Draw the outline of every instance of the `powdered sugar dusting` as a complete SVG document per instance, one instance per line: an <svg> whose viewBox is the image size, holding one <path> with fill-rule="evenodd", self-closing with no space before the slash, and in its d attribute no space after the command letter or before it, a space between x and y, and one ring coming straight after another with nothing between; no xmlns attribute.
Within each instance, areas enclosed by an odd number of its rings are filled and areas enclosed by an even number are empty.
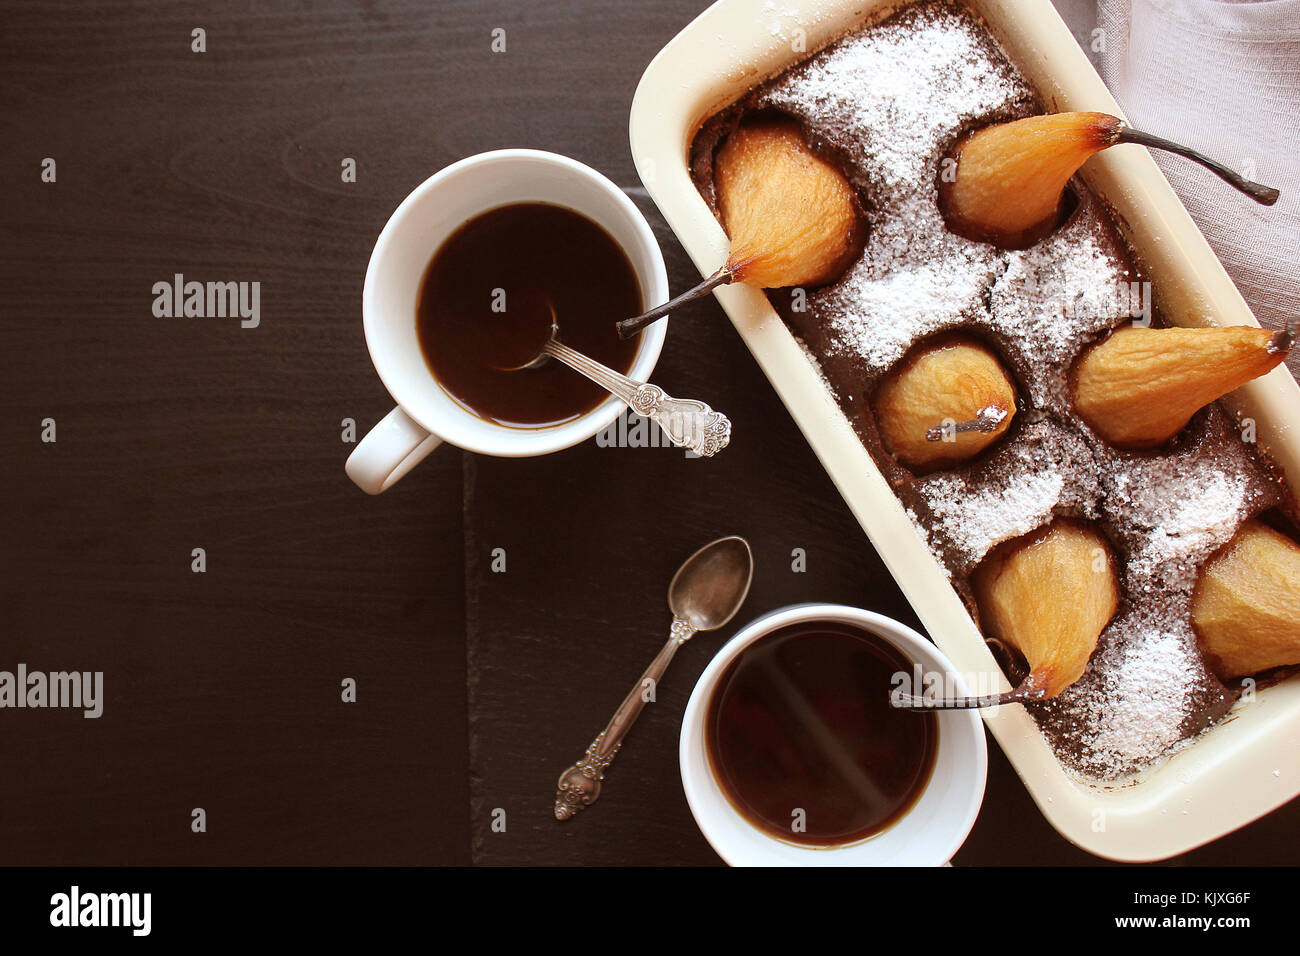
<svg viewBox="0 0 1300 956"><path fill-rule="evenodd" d="M1143 302L1141 285L1131 289L1129 268L1117 253L1108 235L1110 228L1094 202L1086 202L1063 227L1030 249L1009 253L1007 268L995 283L990 296L987 327L1022 366L1034 372L1025 377L1024 386L1034 406L1069 415L1068 373L1081 345L1136 314Z"/></svg>
<svg viewBox="0 0 1300 956"><path fill-rule="evenodd" d="M939 7L934 17L909 17L907 29L894 22L851 36L762 90L756 104L816 118L816 130L829 143L855 155L864 151L871 159L850 172L855 184L874 199L872 227L862 258L837 285L809 296L810 311L825 321L833 345L864 357L869 367L880 370L895 362L914 339L982 311L984 295L1004 266L1005 254L990 246L971 243L948 232L936 206L934 181L941 143L970 121L1030 99L1029 88L1005 66L996 66L990 58L996 51L967 15Z"/></svg>
<svg viewBox="0 0 1300 956"><path fill-rule="evenodd" d="M933 521L931 528L933 534L950 542L956 550L969 555L982 555L999 542L1024 534L1045 523L1053 513L1064 487L1064 478L1058 470L1047 468L1035 472L1008 475L1005 482L962 488L963 479L946 477L936 481L927 489L927 496L931 496Z"/></svg>
<svg viewBox="0 0 1300 956"><path fill-rule="evenodd" d="M1200 679L1202 667L1194 636L1181 616L1129 614L1121 616L1108 628L1084 676L1047 706L1054 726L1064 728L1064 735L1078 747L1074 760L1081 770L1106 779L1132 773L1150 764L1154 755L1165 754L1188 736L1188 720L1209 701L1200 699L1215 695ZM1225 710L1228 703L1225 697L1219 701Z"/></svg>
<svg viewBox="0 0 1300 956"><path fill-rule="evenodd" d="M1247 516L1278 501L1277 487L1260 468L1244 444L1236 441L1210 442L1208 436L1236 436L1225 414L1216 409L1201 427L1195 427L1186 445L1162 456L1115 456L1103 479L1105 511L1130 551L1126 565L1126 585L1132 593L1154 600L1173 594L1190 595L1205 556L1227 543Z"/></svg>
<svg viewBox="0 0 1300 956"><path fill-rule="evenodd" d="M943 563L960 575L968 573L995 545L1031 531L1049 521L1054 513L1068 513L1083 517L1093 515L1097 488L1090 449L1079 436L1060 432L1044 420L1026 426L1016 439L1001 447L985 467L974 472L940 472L917 481L915 489L922 501L931 548L944 556Z"/></svg>
<svg viewBox="0 0 1300 956"><path fill-rule="evenodd" d="M961 131L976 122L1027 114L1032 93L968 13L941 5L927 4L906 12L898 19L850 37L762 89L755 104L816 118L812 128L829 145L871 158L850 171L856 185L873 199L872 226L862 257L836 285L809 296L809 308L828 330L828 347L861 357L868 372L883 372L921 337L963 324L986 329L1009 342L1032 341L1035 347L1022 355L1048 373L1031 379L1046 386L1036 401L1059 395L1060 365L1076 352L1081 334L1107 329L1132 314L1113 294L1127 276L1126 264L1110 250L1109 226L1090 202L1060 231L1029 250L1007 251L959 237L947 230L938 207L936 179L947 152Z"/></svg>
<svg viewBox="0 0 1300 956"><path fill-rule="evenodd" d="M884 271L877 279L869 275L881 266L867 258L858 263L845 282L826 293L812 307L836 316L834 346L864 358L871 367L884 369L896 362L918 338L962 324L978 311L978 304L992 281L986 270L954 268L948 258L913 264L906 270Z"/></svg>
<svg viewBox="0 0 1300 956"><path fill-rule="evenodd" d="M1234 533L1242 516L1242 506L1246 499L1246 479L1216 471L1208 476L1205 484L1194 490L1190 496L1161 501L1163 513L1150 532L1130 554L1126 570L1132 584L1140 586L1154 581L1161 592L1176 588L1187 590L1194 586L1199 557L1227 543Z"/></svg>

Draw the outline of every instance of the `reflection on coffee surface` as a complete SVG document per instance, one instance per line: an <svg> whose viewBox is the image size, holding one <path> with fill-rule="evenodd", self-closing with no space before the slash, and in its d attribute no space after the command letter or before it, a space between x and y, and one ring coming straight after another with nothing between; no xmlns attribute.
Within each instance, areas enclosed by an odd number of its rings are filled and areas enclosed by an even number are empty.
<svg viewBox="0 0 1300 956"><path fill-rule="evenodd" d="M732 661L719 680L709 704L706 726L706 748L712 771L730 802L750 824L783 841L812 846L836 846L858 841L884 830L910 809L930 779L939 736L935 714L894 709L888 701L894 673L912 671L912 663L885 640L858 628L831 621L794 624L759 639Z"/></svg>
<svg viewBox="0 0 1300 956"><path fill-rule="evenodd" d="M437 249L422 281L415 324L424 359L438 382L458 402L483 419L506 425L537 427L567 422L592 410L608 396L603 389L558 362L548 361L539 368L517 369L538 354L554 319L562 342L620 372L629 370L640 339L619 340L614 321L643 309L637 274L621 247L601 226L568 208L542 203L518 203L491 209L466 222Z"/></svg>

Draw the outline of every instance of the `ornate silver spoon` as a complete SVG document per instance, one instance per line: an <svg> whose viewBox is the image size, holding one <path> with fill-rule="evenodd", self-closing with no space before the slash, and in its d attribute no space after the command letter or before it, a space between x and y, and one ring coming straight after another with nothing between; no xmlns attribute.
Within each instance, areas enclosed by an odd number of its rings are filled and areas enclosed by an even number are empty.
<svg viewBox="0 0 1300 956"><path fill-rule="evenodd" d="M553 308L548 301L550 320L549 335L543 326L534 342L542 341L540 347L526 360L503 369L512 371L538 367L550 358L558 360L607 390L626 403L642 417L655 421L674 444L688 449L703 457L711 457L727 446L731 435L731 423L726 416L698 400L672 398L660 387L651 383L634 381L560 342Z"/></svg>
<svg viewBox="0 0 1300 956"><path fill-rule="evenodd" d="M752 582L753 558L749 543L743 537L732 536L719 539L703 547L686 560L673 577L668 590L668 603L673 616L669 639L620 706L606 727L590 745L582 759L559 776L554 809L557 820L567 820L597 799L601 791L604 773L619 749L624 737L647 703L647 684L657 685L679 647L698 632L717 629L728 623L743 604Z"/></svg>

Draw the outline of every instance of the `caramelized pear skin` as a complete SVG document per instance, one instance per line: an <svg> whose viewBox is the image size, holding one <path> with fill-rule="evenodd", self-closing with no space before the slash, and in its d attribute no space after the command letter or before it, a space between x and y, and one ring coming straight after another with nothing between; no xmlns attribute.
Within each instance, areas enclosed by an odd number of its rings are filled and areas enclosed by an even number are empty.
<svg viewBox="0 0 1300 956"><path fill-rule="evenodd" d="M1212 668L1225 681L1284 666L1300 664L1300 544L1257 519L1248 520L1225 548L1212 557L1203 569L1192 607L1192 621Z"/></svg>
<svg viewBox="0 0 1300 956"><path fill-rule="evenodd" d="M914 349L887 374L876 391L874 406L877 425L885 449L908 468L920 473L963 462L981 453L1006 433L1016 412L1016 391L1012 379L994 352L977 339L966 335L948 335L923 343ZM957 424L977 421L982 415L990 425L957 430Z"/></svg>
<svg viewBox="0 0 1300 956"><path fill-rule="evenodd" d="M978 567L971 579L984 633L1015 648L1025 659L1031 671L1025 682L1044 698L1055 697L1082 676L1101 635L1118 608L1120 594L1114 556L1105 537L1085 523L1059 517L1039 530L999 546Z"/></svg>
<svg viewBox="0 0 1300 956"><path fill-rule="evenodd" d="M1060 225L1067 183L1087 159L1114 143L1123 122L1104 113L1062 113L1031 117L978 129L959 141L954 157L956 164L949 176L941 171L938 187L940 208L951 230L961 236L1010 249L1028 248Z"/></svg>
<svg viewBox="0 0 1300 956"><path fill-rule="evenodd" d="M1160 446L1180 432L1199 409L1279 365L1285 358L1293 340L1289 331L1278 333L1251 327L1199 328L1147 328L1128 326L1120 328L1085 354L1076 367L1074 399L1076 411L1090 427L1109 443L1128 450Z"/></svg>
<svg viewBox="0 0 1300 956"><path fill-rule="evenodd" d="M715 187L721 215L732 245L728 265L736 280L764 288L824 285L837 279L862 250L863 226L854 192L844 175L810 148L797 121L771 117L740 125L725 141L715 156Z"/></svg>
<svg viewBox="0 0 1300 956"><path fill-rule="evenodd" d="M1069 112L1029 117L979 128L958 140L951 163L941 166L938 183L939 205L950 229L960 236L1010 249L1028 248L1054 230L1064 218L1066 185L1090 157L1116 144L1128 143L1170 152L1195 161L1256 202L1270 206L1278 201L1278 190L1246 179L1234 170L1193 149L1152 134L1133 129L1116 116L1097 112Z"/></svg>
<svg viewBox="0 0 1300 956"><path fill-rule="evenodd" d="M720 269L690 290L641 315L619 321L616 325L619 336L626 338L675 309L723 285L741 281L759 288L816 287L837 281L861 253L868 229L856 194L844 174L810 147L798 122L787 117L765 116L742 123L730 134L714 156L714 185L721 217L731 243L728 260Z"/></svg>

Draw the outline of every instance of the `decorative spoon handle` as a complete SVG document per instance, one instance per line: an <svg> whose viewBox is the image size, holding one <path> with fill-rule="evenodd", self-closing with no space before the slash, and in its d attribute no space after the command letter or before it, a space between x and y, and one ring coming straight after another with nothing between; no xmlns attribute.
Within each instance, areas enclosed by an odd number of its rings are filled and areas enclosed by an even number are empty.
<svg viewBox="0 0 1300 956"><path fill-rule="evenodd" d="M562 362L603 387L625 402L641 416L656 421L674 444L688 449L703 457L710 457L725 448L731 437L731 423L725 416L699 400L673 398L657 385L634 381L551 338L541 352Z"/></svg>
<svg viewBox="0 0 1300 956"><path fill-rule="evenodd" d="M648 702L678 648L696 633L696 629L682 619L674 619L668 641L644 672L634 688L630 691L605 728L588 747L583 757L574 765L561 774L557 783L554 810L557 820L566 820L596 801L601 791L604 772L618 751L624 737Z"/></svg>

